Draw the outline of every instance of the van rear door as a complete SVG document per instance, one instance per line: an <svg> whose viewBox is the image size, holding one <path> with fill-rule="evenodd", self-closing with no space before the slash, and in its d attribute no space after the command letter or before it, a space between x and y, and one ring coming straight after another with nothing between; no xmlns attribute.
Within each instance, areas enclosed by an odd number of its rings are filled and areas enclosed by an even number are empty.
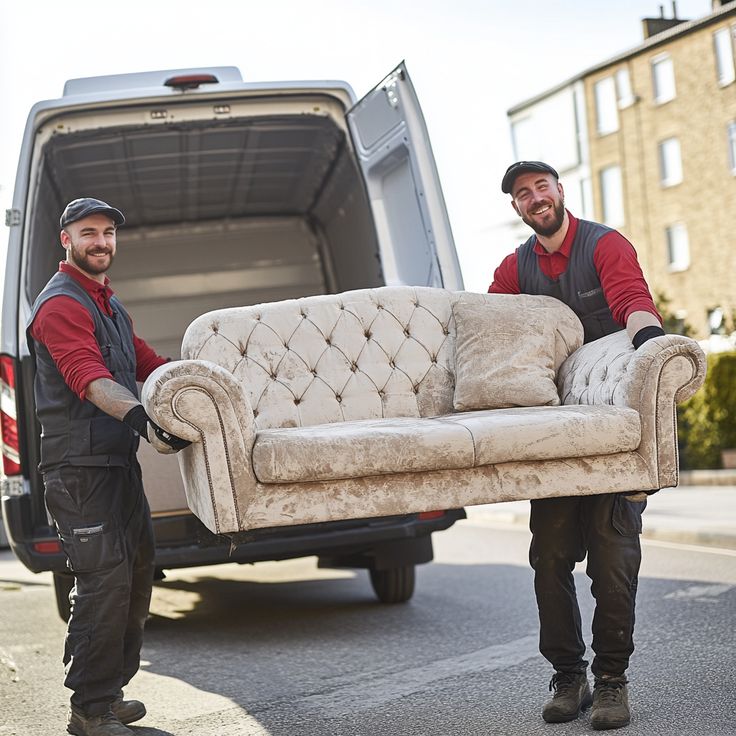
<svg viewBox="0 0 736 736"><path fill-rule="evenodd" d="M347 120L357 157L360 163L374 214L386 285L403 284L463 289L462 277L437 170L422 112L406 68L403 62L347 113Z"/></svg>

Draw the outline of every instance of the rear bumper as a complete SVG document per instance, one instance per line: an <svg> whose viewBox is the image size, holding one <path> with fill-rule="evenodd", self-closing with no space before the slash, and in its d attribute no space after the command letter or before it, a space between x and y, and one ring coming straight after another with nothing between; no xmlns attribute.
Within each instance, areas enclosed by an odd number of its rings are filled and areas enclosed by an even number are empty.
<svg viewBox="0 0 736 736"><path fill-rule="evenodd" d="M344 521L257 530L228 537L212 535L193 514L157 517L153 519L156 538L156 567L169 569L235 562L240 563L288 559L316 555L324 560L325 564L365 566L374 564L387 565L391 555L409 555L409 563L417 564L431 560L431 546L419 545L425 552L411 552L412 541L429 537L434 532L449 528L456 521L465 517L464 509L454 509L434 518L421 518L417 515ZM32 526L30 522L29 496L2 497L2 510L11 548L23 564L33 572L52 571L63 572L67 570L65 558L61 552L44 553L40 551L45 543L58 541L55 530L48 526ZM376 556L376 550L387 551Z"/></svg>

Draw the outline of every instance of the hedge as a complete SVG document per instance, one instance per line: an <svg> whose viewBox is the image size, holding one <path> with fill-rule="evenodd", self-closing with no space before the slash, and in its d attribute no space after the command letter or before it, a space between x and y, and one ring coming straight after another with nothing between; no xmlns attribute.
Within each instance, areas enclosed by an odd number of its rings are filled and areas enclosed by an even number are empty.
<svg viewBox="0 0 736 736"><path fill-rule="evenodd" d="M704 386L690 399L679 406L677 412L681 468L686 469L721 468L721 449L736 448L736 352L724 352L708 354L708 370Z"/></svg>

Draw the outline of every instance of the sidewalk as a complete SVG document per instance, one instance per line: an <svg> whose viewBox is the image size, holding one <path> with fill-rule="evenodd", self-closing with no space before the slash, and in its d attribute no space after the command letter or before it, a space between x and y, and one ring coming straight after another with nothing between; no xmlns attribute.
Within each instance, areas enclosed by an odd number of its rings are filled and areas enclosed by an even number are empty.
<svg viewBox="0 0 736 736"><path fill-rule="evenodd" d="M682 485L673 489L664 489L650 497L643 518L643 538L736 550L736 471L690 471L704 474L697 476L689 474L681 479L690 482L697 480L698 485ZM485 524L529 527L529 501L520 501L485 505L467 508L468 519L481 521Z"/></svg>

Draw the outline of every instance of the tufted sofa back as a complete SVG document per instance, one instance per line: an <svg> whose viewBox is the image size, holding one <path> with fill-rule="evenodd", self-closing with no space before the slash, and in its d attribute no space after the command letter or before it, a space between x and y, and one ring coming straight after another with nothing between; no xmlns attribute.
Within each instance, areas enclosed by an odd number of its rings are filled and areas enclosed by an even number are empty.
<svg viewBox="0 0 736 736"><path fill-rule="evenodd" d="M455 326L451 308L459 300L483 304L512 299L516 310L549 297L488 295L400 285L213 311L198 318L188 327L183 340L182 358L211 361L225 368L239 381L253 408L257 429L302 426L362 419L434 416L452 412L455 374Z"/></svg>

